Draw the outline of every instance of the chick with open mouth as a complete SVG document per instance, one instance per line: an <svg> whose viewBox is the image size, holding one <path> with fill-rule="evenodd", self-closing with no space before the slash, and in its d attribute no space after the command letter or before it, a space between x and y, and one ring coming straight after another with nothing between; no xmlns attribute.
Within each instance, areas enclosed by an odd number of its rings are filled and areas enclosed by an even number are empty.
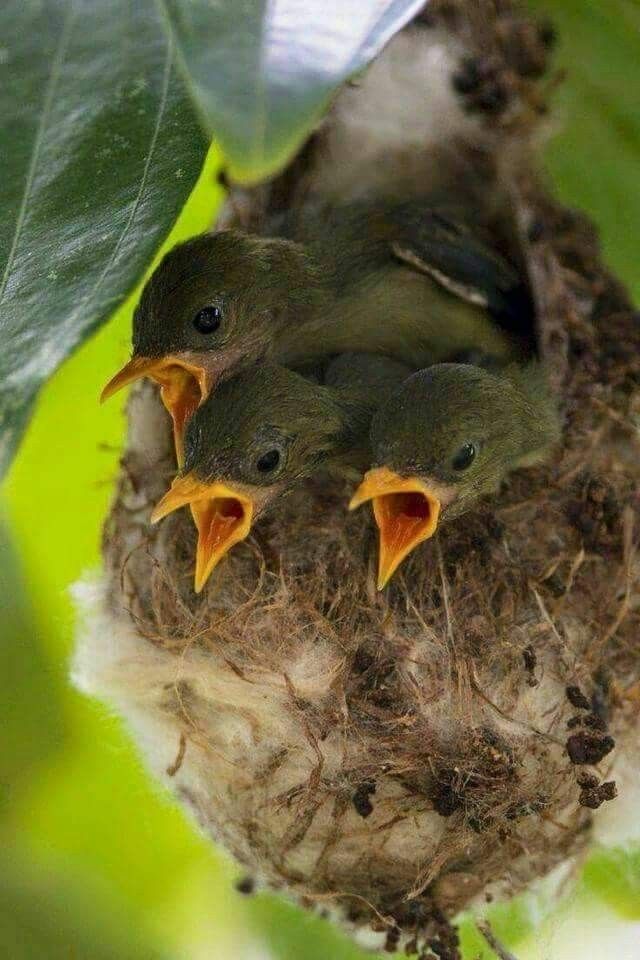
<svg viewBox="0 0 640 960"><path fill-rule="evenodd" d="M371 441L374 467L368 471L349 503L352 510L371 500L379 533L378 590L383 588L406 557L421 543L433 536L442 520L459 516L473 507L481 497L496 492L511 470L545 461L560 435L559 415L541 366L533 361L523 366L511 365L496 373L471 364L438 364L411 375L378 410L372 420Z"/></svg>

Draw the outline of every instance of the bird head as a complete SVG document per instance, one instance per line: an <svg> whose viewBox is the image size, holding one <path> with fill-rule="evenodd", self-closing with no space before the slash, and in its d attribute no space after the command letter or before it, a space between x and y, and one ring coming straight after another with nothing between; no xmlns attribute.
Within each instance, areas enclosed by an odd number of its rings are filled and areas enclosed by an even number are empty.
<svg viewBox="0 0 640 960"><path fill-rule="evenodd" d="M463 364L438 364L410 376L377 413L372 421L371 434L374 467L365 475L349 506L352 510L371 499L380 539L378 588L382 589L405 557L419 544L434 535L442 518L461 515L482 496L497 490L505 477L540 441L535 426L535 409L507 375L495 375L475 366Z"/></svg>
<svg viewBox="0 0 640 960"><path fill-rule="evenodd" d="M218 563L235 544L246 538L253 524L272 503L314 472L339 452L344 441L341 411L328 389L309 382L299 375L267 360L222 384L195 412L186 427L184 467L151 515L153 523L182 506L190 505L198 530L195 589L199 592Z"/></svg>
<svg viewBox="0 0 640 960"><path fill-rule="evenodd" d="M177 453L181 463L184 429L188 419L220 381L269 352L285 315L308 309L315 292L313 270L302 248L288 240L260 237L228 230L198 236L177 246L166 255L145 285L133 319L133 355L129 362L111 379L102 392L102 400L106 399L122 387L142 377L150 377L160 384L162 398L173 419Z"/></svg>

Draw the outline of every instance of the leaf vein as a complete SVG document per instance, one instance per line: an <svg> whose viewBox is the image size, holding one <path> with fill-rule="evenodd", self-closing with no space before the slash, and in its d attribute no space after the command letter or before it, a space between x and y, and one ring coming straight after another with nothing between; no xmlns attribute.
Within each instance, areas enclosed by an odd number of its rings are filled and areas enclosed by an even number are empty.
<svg viewBox="0 0 640 960"><path fill-rule="evenodd" d="M61 33L60 38L52 64L44 94L42 111L36 132L33 149L25 181L25 185L19 209L12 243L0 286L0 302L2 302L14 262L26 217L28 204L30 199L41 152L62 67L68 48L75 16L76 0L71 0Z"/></svg>
<svg viewBox="0 0 640 960"><path fill-rule="evenodd" d="M138 190L130 213L119 237L107 262L92 288L85 296L71 316L70 323L78 314L95 296L114 264L124 241L132 226L141 203L151 167L151 161L157 144L162 120L168 99L171 70L173 59L173 41L170 36L167 40L167 49L163 72L161 93L153 130Z"/></svg>

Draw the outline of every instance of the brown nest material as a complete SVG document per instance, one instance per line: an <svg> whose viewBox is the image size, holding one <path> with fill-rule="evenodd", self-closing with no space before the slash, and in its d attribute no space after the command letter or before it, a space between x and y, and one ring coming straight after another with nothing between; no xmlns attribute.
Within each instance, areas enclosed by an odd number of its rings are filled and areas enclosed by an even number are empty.
<svg viewBox="0 0 640 960"><path fill-rule="evenodd" d="M128 441L115 500L104 533L105 578L96 593L77 655L76 676L82 687L111 701L126 716L155 773L168 782L201 825L261 882L310 905L334 908L353 929L379 930L378 943L458 956L448 918L479 898L513 893L584 851L615 796L618 758L629 759L640 703L638 532L640 325L624 290L601 263L595 230L585 217L552 200L535 175L535 139L545 108L540 85L552 32L519 16L510 2L435 2L393 41L369 73L343 91L323 125L278 180L251 191L231 191L223 219L258 231L265 211L301 204L309 188L337 195L371 171L392 169L395 143L377 158L360 129L372 83L377 92L416 41L425 52L423 101L431 146L458 136L486 170L487 182L509 198L521 261L531 280L538 311L538 347L549 366L565 417L564 449L549 466L522 471L482 510L444 526L436 539L420 549L384 594L374 588L375 535L367 512L346 513L347 491L321 477L291 497L235 551L199 597L191 591L195 533L185 511L151 528L148 515L174 473L168 420L151 385L138 387L130 400ZM420 120L407 134L406 158L427 147ZM351 126L363 143L358 156L340 153Z"/></svg>

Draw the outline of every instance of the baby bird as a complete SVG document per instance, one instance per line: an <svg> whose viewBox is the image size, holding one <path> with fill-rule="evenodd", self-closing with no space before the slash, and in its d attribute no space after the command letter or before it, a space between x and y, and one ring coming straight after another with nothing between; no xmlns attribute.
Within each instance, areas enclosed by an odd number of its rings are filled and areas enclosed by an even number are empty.
<svg viewBox="0 0 640 960"><path fill-rule="evenodd" d="M457 517L473 507L479 497L496 492L511 470L543 462L560 436L559 416L541 365L533 361L523 366L511 365L498 372L466 364L441 363L411 375L378 410L371 424L371 442L374 467L368 471L349 504L351 510L372 499L374 516L379 529L378 589L382 589L405 557L419 544L433 535L441 519Z"/></svg>
<svg viewBox="0 0 640 960"><path fill-rule="evenodd" d="M286 365L352 351L378 353L410 363L414 368L450 357L459 350L476 348L507 358L519 355L522 338L528 332L532 308L528 293L517 271L478 235L478 229L465 224L459 211L445 210L439 196L408 201L363 201L331 211L309 210L293 224L273 221L270 228L281 235L261 237L230 230L198 236L180 245L167 254L145 286L133 320L133 357L103 390L102 400L142 375L159 382L163 400L172 417L178 452L187 419L218 383L265 356Z"/></svg>
<svg viewBox="0 0 640 960"><path fill-rule="evenodd" d="M397 361L369 355L343 355L329 364L323 384L318 384L267 360L225 382L196 410L185 430L185 466L152 514L152 523L181 507L190 504L198 532L194 591L200 592L216 565L232 547L247 536L253 524L273 502L324 466L340 470L365 469L369 462L369 425L375 408L404 380L411 369Z"/></svg>

